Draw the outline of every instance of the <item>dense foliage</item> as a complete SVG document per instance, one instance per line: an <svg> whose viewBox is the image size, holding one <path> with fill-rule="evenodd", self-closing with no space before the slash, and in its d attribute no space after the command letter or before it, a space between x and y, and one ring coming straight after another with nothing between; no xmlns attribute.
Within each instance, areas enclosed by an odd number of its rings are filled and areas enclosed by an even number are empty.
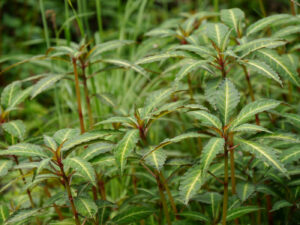
<svg viewBox="0 0 300 225"><path fill-rule="evenodd" d="M1 27L4 31L1 64L1 80L7 83L1 91L0 204L0 224L108 224L173 225L214 224L269 224L288 225L299 224L300 218L300 48L300 18L297 14L297 1L290 1L291 12L267 14L262 1L257 1L255 7L260 7L260 16L253 16L253 11L244 7L243 1L232 1L237 5L220 5L214 0L214 9L204 1L189 1L184 7L174 1L131 0L127 1L100 1L68 0L60 2L39 0L39 4L35 1L27 1L27 7L32 7L39 12L42 24L30 32L25 24L22 30L17 18L5 13ZM31 35L31 40L23 41L19 52L5 55L15 46L24 33ZM10 38L9 29L21 28ZM3 1L0 5L11 10L13 6L8 7L8 1ZM34 36L43 33L42 39Z"/></svg>

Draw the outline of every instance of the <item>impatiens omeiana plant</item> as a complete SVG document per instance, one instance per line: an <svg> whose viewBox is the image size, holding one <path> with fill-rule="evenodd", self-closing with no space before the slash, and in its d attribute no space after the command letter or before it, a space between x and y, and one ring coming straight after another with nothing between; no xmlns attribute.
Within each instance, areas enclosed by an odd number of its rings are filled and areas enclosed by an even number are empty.
<svg viewBox="0 0 300 225"><path fill-rule="evenodd" d="M25 63L50 64L49 71L10 83L2 90L1 99L0 201L0 224L77 224L113 225L122 224L132 225L255 224L296 224L300 219L300 182L299 178L300 140L300 124L299 103L300 98L299 47L300 19L298 15L276 14L250 23L242 9L234 8L213 12L184 13L177 19L168 20L135 41L128 41L121 35L119 40L101 42L92 40L50 47L46 53L15 64L1 71L2 76L18 65ZM33 120L42 121L36 124Z"/></svg>

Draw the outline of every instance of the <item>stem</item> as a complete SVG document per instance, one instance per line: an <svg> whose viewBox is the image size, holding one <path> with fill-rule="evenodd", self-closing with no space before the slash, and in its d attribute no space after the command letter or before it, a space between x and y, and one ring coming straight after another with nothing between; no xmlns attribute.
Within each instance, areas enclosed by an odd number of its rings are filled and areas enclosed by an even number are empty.
<svg viewBox="0 0 300 225"><path fill-rule="evenodd" d="M83 116L82 112L81 101L80 92L79 83L77 67L76 62L77 61L76 58L72 58L73 67L75 79L75 84L76 94L78 109L78 113L80 122L81 134L85 132Z"/></svg>
<svg viewBox="0 0 300 225"><path fill-rule="evenodd" d="M94 0L96 1L96 5L97 19L98 26L99 32L99 36L100 40L101 40L103 32L102 22L101 11L101 0Z"/></svg>
<svg viewBox="0 0 300 225"><path fill-rule="evenodd" d="M234 152L234 148L232 148L233 146L233 134L230 134L229 137L229 142L230 154L230 158L231 174L232 191L233 196L235 193L236 195L236 186L235 173L235 169Z"/></svg>
<svg viewBox="0 0 300 225"><path fill-rule="evenodd" d="M223 206L222 221L222 225L226 225L227 210L228 204L228 158L227 144L225 139L224 154L224 187L223 202Z"/></svg>
<svg viewBox="0 0 300 225"><path fill-rule="evenodd" d="M290 2L291 14L294 16L296 16L296 11L295 4L293 0L290 0Z"/></svg>
<svg viewBox="0 0 300 225"><path fill-rule="evenodd" d="M58 216L60 221L64 220L64 218L61 211L60 210L58 206L54 203L53 202L53 206ZM47 185L44 186L44 191L48 198L51 198L51 195L48 189Z"/></svg>

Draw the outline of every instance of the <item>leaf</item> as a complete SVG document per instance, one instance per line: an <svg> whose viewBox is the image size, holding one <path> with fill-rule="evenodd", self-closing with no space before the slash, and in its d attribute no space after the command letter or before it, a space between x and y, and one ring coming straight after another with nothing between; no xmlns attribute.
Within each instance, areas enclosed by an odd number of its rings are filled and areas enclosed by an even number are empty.
<svg viewBox="0 0 300 225"><path fill-rule="evenodd" d="M225 143L223 138L211 138L207 144L205 146L201 155L200 165L201 165L204 172L205 172L208 170L211 163L218 153L219 153L224 149L224 145Z"/></svg>
<svg viewBox="0 0 300 225"><path fill-rule="evenodd" d="M159 37L164 37L175 36L176 34L176 32L172 30L164 28L157 28L152 30L151 30L144 35L148 36Z"/></svg>
<svg viewBox="0 0 300 225"><path fill-rule="evenodd" d="M167 157L163 150L159 149L160 150L154 151L151 153L146 157L145 156L146 163L150 165L156 169L156 170L160 171L163 166L165 162Z"/></svg>
<svg viewBox="0 0 300 225"><path fill-rule="evenodd" d="M241 10L237 8L231 8L233 9L228 9L222 10L220 11L221 15L221 20L228 26L234 29L236 33L239 33L239 28L240 30L242 20L244 20L245 16L244 12Z"/></svg>
<svg viewBox="0 0 300 225"><path fill-rule="evenodd" d="M243 206L241 207L236 208L229 210L228 210L227 214L226 221L230 221L245 215L250 213L253 212L260 210L261 208L257 206Z"/></svg>
<svg viewBox="0 0 300 225"><path fill-rule="evenodd" d="M64 166L70 167L80 174L84 179L91 181L93 185L96 185L95 172L93 168L89 162L78 157L69 157L64 160L63 161Z"/></svg>
<svg viewBox="0 0 300 225"><path fill-rule="evenodd" d="M204 126L205 125L208 126L212 126L221 130L222 128L222 124L220 120L215 116L205 111L193 111L188 113L191 115L202 122Z"/></svg>
<svg viewBox="0 0 300 225"><path fill-rule="evenodd" d="M286 36L298 33L300 33L300 26L298 25L296 26L289 26L281 29L274 33L272 36L278 38L286 37Z"/></svg>
<svg viewBox="0 0 300 225"><path fill-rule="evenodd" d="M106 166L115 165L115 157L111 155L99 155L89 161L93 164L91 165L98 166Z"/></svg>
<svg viewBox="0 0 300 225"><path fill-rule="evenodd" d="M250 141L241 139L239 139L239 144L240 142L243 151L249 151L255 155L258 158L262 160L273 167L281 172L285 175L288 176L287 174L287 170L285 169L283 164L280 162L275 154L273 149L269 147Z"/></svg>
<svg viewBox="0 0 300 225"><path fill-rule="evenodd" d="M293 66L289 64L291 64L287 58L283 56L279 56L275 51L267 50L262 50L258 51L258 56L262 59L266 61L278 74L288 79L293 83L298 86L300 86L299 76L298 78L297 73L297 72Z"/></svg>
<svg viewBox="0 0 300 225"><path fill-rule="evenodd" d="M216 94L216 106L221 114L222 115L223 123L225 126L227 124L230 118L233 113L235 108L239 102L240 97L238 92L233 84L227 79L225 79L220 86L219 89Z"/></svg>
<svg viewBox="0 0 300 225"><path fill-rule="evenodd" d="M78 213L84 216L85 217L89 218L93 218L97 212L98 208L94 201L92 199L80 197L76 197L74 201L76 209L77 209Z"/></svg>
<svg viewBox="0 0 300 225"><path fill-rule="evenodd" d="M113 50L121 47L125 45L133 44L134 42L135 41L125 40L111 40L113 41L109 41L102 43L98 44L92 48L88 54L88 57L96 57L105 52Z"/></svg>
<svg viewBox="0 0 300 225"><path fill-rule="evenodd" d="M268 65L262 61L254 60L247 60L245 63L245 65L249 67L251 69L262 75L272 79L279 83L282 87L282 80L281 82L280 78L276 72Z"/></svg>
<svg viewBox="0 0 300 225"><path fill-rule="evenodd" d="M42 162L41 160L37 168L36 173L37 174L39 174L47 165L48 167L49 162L50 164L51 158L45 158L47 159L43 159Z"/></svg>
<svg viewBox="0 0 300 225"><path fill-rule="evenodd" d="M225 36L228 31L228 27L225 25L221 23L208 23L206 29L206 33L209 39L214 42L217 46L217 47L221 48L223 40Z"/></svg>
<svg viewBox="0 0 300 225"><path fill-rule="evenodd" d="M55 83L60 80L65 76L61 75L56 75L50 74L52 75L48 75L37 82L33 87L31 95L31 99L32 99L42 92L48 89L53 86L54 86Z"/></svg>
<svg viewBox="0 0 300 225"><path fill-rule="evenodd" d="M1 205L0 208L0 223L3 224L4 224L4 223L9 216L9 208L5 205Z"/></svg>
<svg viewBox="0 0 300 225"><path fill-rule="evenodd" d="M71 138L79 135L80 134L80 130L79 129L75 129L65 128L67 129L62 129L56 132L53 137L58 144L60 144L65 141Z"/></svg>
<svg viewBox="0 0 300 225"><path fill-rule="evenodd" d="M263 18L252 24L247 28L247 36L248 36L262 30L263 29L267 27L277 21L290 17L290 15L286 14L276 14L278 15L274 15L267 17Z"/></svg>
<svg viewBox="0 0 300 225"><path fill-rule="evenodd" d="M8 172L8 170L12 168L12 161L8 160L0 160L0 177L1 177L5 176Z"/></svg>
<svg viewBox="0 0 300 225"><path fill-rule="evenodd" d="M187 212L182 212L178 215L185 217L187 217L189 219L198 221L209 222L210 220L207 216L202 214L198 212L192 211L185 211Z"/></svg>
<svg viewBox="0 0 300 225"><path fill-rule="evenodd" d="M278 210L282 208L289 207L293 206L294 205L289 202L285 200L280 200L276 202L275 202L273 206L271 211L269 212L273 212Z"/></svg>
<svg viewBox="0 0 300 225"><path fill-rule="evenodd" d="M146 64L150 63L165 60L163 59L176 58L185 57L186 55L181 52L177 51L179 52L174 51L174 52L165 53L161 54L154 55L139 59L136 63L138 65L142 64Z"/></svg>
<svg viewBox="0 0 300 225"><path fill-rule="evenodd" d="M129 224L134 222L139 221L148 217L154 213L156 211L151 208L140 206L131 206L130 208L117 214L116 216L112 218L112 222L116 224Z"/></svg>
<svg viewBox="0 0 300 225"><path fill-rule="evenodd" d="M15 145L9 146L8 150L4 150L0 151L0 155L12 155L30 157L38 157L47 158L49 157L46 153L40 146L32 144L26 143L20 143Z"/></svg>
<svg viewBox="0 0 300 225"><path fill-rule="evenodd" d="M299 143L300 143L300 140L297 135L295 135L291 133L274 133L270 134L264 135L259 138L263 139L280 140L282 142Z"/></svg>
<svg viewBox="0 0 300 225"><path fill-rule="evenodd" d="M1 104L5 107L7 107L11 105L14 98L21 90L21 82L19 81L15 81L8 85L4 88L1 94Z"/></svg>
<svg viewBox="0 0 300 225"><path fill-rule="evenodd" d="M238 183L236 187L237 189L237 195L243 203L245 201L254 193L255 189L254 185L250 183Z"/></svg>
<svg viewBox="0 0 300 225"><path fill-rule="evenodd" d="M16 212L9 216L9 218L7 219L5 224L16 224L18 222L22 221L24 224L24 221L26 221L31 217L32 217L38 213L39 209L23 209L16 211Z"/></svg>
<svg viewBox="0 0 300 225"><path fill-rule="evenodd" d="M202 57L202 58L205 57L212 55L213 55L213 51L210 48L202 46L198 46L186 44L187 45L182 45L176 46L172 49L177 50L183 50L187 51L192 52Z"/></svg>
<svg viewBox="0 0 300 225"><path fill-rule="evenodd" d="M23 140L25 136L26 130L25 124L20 120L16 120L12 121L5 123L2 124L3 129L11 135L18 138L18 139L22 141Z"/></svg>
<svg viewBox="0 0 300 225"><path fill-rule="evenodd" d="M136 124L136 120L135 122L134 119L130 117L111 117L98 123L96 125L111 123L116 123L127 124L131 125L131 126Z"/></svg>
<svg viewBox="0 0 300 225"><path fill-rule="evenodd" d="M10 110L15 108L18 104L22 103L30 94L32 89L32 87L28 87L27 89L23 90L22 90L15 95L13 97L11 101L11 103L7 109L7 111L11 111Z"/></svg>
<svg viewBox="0 0 300 225"><path fill-rule="evenodd" d="M53 138L46 135L43 136L44 142L44 144L48 147L55 151L57 149L57 145L54 139Z"/></svg>
<svg viewBox="0 0 300 225"><path fill-rule="evenodd" d="M117 103L116 100L112 94L108 93L98 93L100 94L96 94L97 98L99 98L101 102L109 106L113 107L117 107Z"/></svg>
<svg viewBox="0 0 300 225"><path fill-rule="evenodd" d="M181 180L179 190L180 188L180 195L181 195L183 199L185 204L188 204L189 200L196 194L203 184L204 182L203 174L202 170L201 165L196 165L188 170L183 176L183 177Z"/></svg>
<svg viewBox="0 0 300 225"><path fill-rule="evenodd" d="M297 161L300 159L300 147L298 146L296 146L289 149L285 150L284 150L280 156L281 160L284 164L287 164L292 162Z"/></svg>
<svg viewBox="0 0 300 225"><path fill-rule="evenodd" d="M102 142L104 143L98 143L89 145L88 148L87 148L80 154L80 158L81 158L88 161L95 157L99 155L107 152L112 150L112 149L114 145L113 144Z"/></svg>
<svg viewBox="0 0 300 225"><path fill-rule="evenodd" d="M294 125L298 125L300 128L300 116L299 114L285 113L283 114L282 115L282 116L287 118L290 123Z"/></svg>
<svg viewBox="0 0 300 225"><path fill-rule="evenodd" d="M117 164L121 172L122 173L126 165L127 158L133 150L139 138L139 131L135 129L134 129L126 132L126 133L122 139L123 140L119 141L115 149L115 151L114 153Z"/></svg>
<svg viewBox="0 0 300 225"><path fill-rule="evenodd" d="M231 129L235 128L236 127L241 124L248 122L250 119L254 118L254 115L264 111L272 109L276 107L281 103L279 102L274 100L266 99L261 99L263 100L258 100L254 102L252 102L243 107L242 109L231 125Z"/></svg>
<svg viewBox="0 0 300 225"><path fill-rule="evenodd" d="M267 129L261 126L256 125L252 124L244 123L246 124L243 124L239 126L238 126L231 130L231 131L238 132L258 132L263 131L269 133L270 133L272 132Z"/></svg>

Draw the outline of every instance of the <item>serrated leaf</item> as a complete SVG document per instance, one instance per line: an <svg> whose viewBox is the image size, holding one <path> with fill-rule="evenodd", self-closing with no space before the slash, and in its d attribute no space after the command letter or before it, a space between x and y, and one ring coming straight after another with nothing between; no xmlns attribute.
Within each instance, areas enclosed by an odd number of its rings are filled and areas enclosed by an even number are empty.
<svg viewBox="0 0 300 225"><path fill-rule="evenodd" d="M25 136L26 130L25 124L20 120L15 120L13 121L12 121L5 123L2 124L3 129L11 135L18 138L19 140L23 140Z"/></svg>
<svg viewBox="0 0 300 225"><path fill-rule="evenodd" d="M236 127L230 131L239 132L257 132L264 131L262 132L272 133L269 130L261 126L246 123Z"/></svg>
<svg viewBox="0 0 300 225"><path fill-rule="evenodd" d="M2 106L6 107L10 106L15 95L19 93L21 90L21 82L19 81L15 81L8 85L4 88L1 94L1 102Z"/></svg>
<svg viewBox="0 0 300 225"><path fill-rule="evenodd" d="M165 53L149 56L146 57L138 60L136 63L137 65L150 63L165 60L165 59L174 58L185 57L186 55L181 52L171 52L169 53Z"/></svg>
<svg viewBox="0 0 300 225"><path fill-rule="evenodd" d="M249 151L255 155L258 158L262 160L273 167L281 172L285 175L288 176L287 174L287 170L285 169L283 164L279 161L273 149L269 147L250 141L242 139L239 139L239 143L240 143L243 151Z"/></svg>
<svg viewBox="0 0 300 225"><path fill-rule="evenodd" d="M151 153L146 157L145 158L146 163L150 165L156 169L156 170L160 171L163 166L165 162L167 157L163 150L159 149L160 150L154 151Z"/></svg>
<svg viewBox="0 0 300 225"><path fill-rule="evenodd" d="M293 147L287 150L284 150L280 156L281 160L284 164L290 163L296 161L298 161L300 158L300 147L296 146L294 147Z"/></svg>
<svg viewBox="0 0 300 225"><path fill-rule="evenodd" d="M106 142L102 143L98 143L89 145L80 155L81 158L88 161L95 157L99 155L107 152L112 150L112 149L114 145L110 143L105 143Z"/></svg>
<svg viewBox="0 0 300 225"><path fill-rule="evenodd" d="M253 102L252 102L243 107L242 109L231 125L231 130L239 125L247 122L254 117L254 115L264 111L272 109L276 107L280 104L280 102L273 100L267 99L264 99Z"/></svg>
<svg viewBox="0 0 300 225"><path fill-rule="evenodd" d="M208 68L207 61L205 60L195 60L188 63L180 69L180 70L176 75L175 83L176 82L178 82L183 79L186 75L194 71L195 70L199 70L201 68L207 70L211 70Z"/></svg>
<svg viewBox="0 0 300 225"><path fill-rule="evenodd" d="M89 162L78 157L69 157L62 161L64 165L73 169L80 174L83 178L88 180L92 182L93 185L96 185L95 172L93 168Z"/></svg>
<svg viewBox="0 0 300 225"><path fill-rule="evenodd" d="M206 57L213 54L213 51L208 47L192 45L186 44L188 45L180 45L173 48L175 50L183 50L187 51L192 52L202 57Z"/></svg>
<svg viewBox="0 0 300 225"><path fill-rule="evenodd" d="M5 176L8 172L8 170L12 168L12 161L8 160L0 160L0 177Z"/></svg>
<svg viewBox="0 0 300 225"><path fill-rule="evenodd" d="M274 33L272 36L278 38L286 37L286 36L298 33L300 33L300 27L299 25L297 26L289 26L281 29Z"/></svg>
<svg viewBox="0 0 300 225"><path fill-rule="evenodd" d="M84 216L85 217L89 218L93 218L97 212L98 208L94 201L92 199L80 197L76 197L74 201L76 209L77 209L78 213Z"/></svg>
<svg viewBox="0 0 300 225"><path fill-rule="evenodd" d="M127 158L133 150L139 138L139 131L135 129L127 131L123 138L118 143L115 149L115 151L114 153L117 164L122 173L126 165L127 159Z"/></svg>
<svg viewBox="0 0 300 225"><path fill-rule="evenodd" d="M254 193L255 189L254 185L250 183L238 183L236 187L237 191L237 194L241 201L243 202L245 201Z"/></svg>
<svg viewBox="0 0 300 225"><path fill-rule="evenodd" d="M112 222L116 224L129 224L146 218L155 212L152 208L148 208L140 206L139 207L131 206L130 208L118 214L114 217L112 218Z"/></svg>
<svg viewBox="0 0 300 225"><path fill-rule="evenodd" d="M220 86L216 94L216 106L221 114L222 116L224 126L225 125L227 124L230 118L233 113L235 108L239 102L239 94L232 82L227 79L226 78Z"/></svg>
<svg viewBox="0 0 300 225"><path fill-rule="evenodd" d="M125 45L133 44L134 42L135 41L125 40L111 40L113 41L109 41L95 45L90 51L88 54L89 57L96 57L100 55L105 52L113 50L121 47Z"/></svg>
<svg viewBox="0 0 300 225"><path fill-rule="evenodd" d="M231 8L233 9L229 9L221 10L221 19L225 24L234 29L236 33L239 33L239 28L240 30L242 20L244 20L245 16L244 12L241 10L237 8Z"/></svg>
<svg viewBox="0 0 300 225"><path fill-rule="evenodd" d="M3 224L4 224L5 220L9 217L9 208L7 206L3 205L1 205L0 208L0 223Z"/></svg>
<svg viewBox="0 0 300 225"><path fill-rule="evenodd" d="M42 92L48 89L53 86L54 86L55 83L63 78L65 76L59 75L48 75L37 82L33 87L31 95L31 99L32 99Z"/></svg>
<svg viewBox="0 0 300 225"><path fill-rule="evenodd" d="M0 155L12 155L21 156L34 157L38 157L47 158L49 157L46 153L40 146L32 144L26 143L21 143L11 146L9 146L8 150L4 150L0 151Z"/></svg>
<svg viewBox="0 0 300 225"><path fill-rule="evenodd" d="M207 24L206 30L208 38L212 41L217 45L217 47L221 48L223 40L225 36L228 31L228 27L225 25L221 23L214 23L216 24L211 23L209 24Z"/></svg>
<svg viewBox="0 0 300 225"><path fill-rule="evenodd" d="M200 164L189 169L183 176L182 181L181 179L179 190L180 188L180 195L181 195L183 199L185 204L188 204L189 200L196 194L203 184L204 182L203 174L202 169Z"/></svg>
<svg viewBox="0 0 300 225"><path fill-rule="evenodd" d="M58 144L60 144L65 141L71 138L79 135L80 134L80 130L78 129L64 128L66 129L62 129L56 132L53 137Z"/></svg>
<svg viewBox="0 0 300 225"><path fill-rule="evenodd" d="M278 74L290 80L290 81L298 86L300 86L300 83L299 78L297 74L297 72L291 64L290 66L290 63L288 59L283 56L279 56L275 51L267 50L262 50L258 51L258 56L262 59L266 61Z"/></svg>
<svg viewBox="0 0 300 225"><path fill-rule="evenodd" d="M270 134L267 134L260 137L260 138L264 139L268 139L279 140L283 142L298 143L300 143L300 140L297 135L295 135L291 133L274 133Z"/></svg>
<svg viewBox="0 0 300 225"><path fill-rule="evenodd" d="M224 145L225 143L223 138L211 138L208 143L207 143L203 149L201 156L200 165L201 165L204 172L208 170L211 163L218 153L219 153L224 149Z"/></svg>
<svg viewBox="0 0 300 225"><path fill-rule="evenodd" d="M133 118L129 117L111 117L98 123L95 125L106 124L111 123L115 123L128 124L132 126L134 124L135 126L136 122Z"/></svg>
<svg viewBox="0 0 300 225"><path fill-rule="evenodd" d="M31 217L37 214L39 210L40 209L22 209L17 211L11 215L9 217L6 221L5 224L16 224L16 223L21 221L25 221Z"/></svg>
<svg viewBox="0 0 300 225"><path fill-rule="evenodd" d="M91 165L98 166L109 166L113 164L115 164L115 157L111 155L99 155L89 161L93 164Z"/></svg>
<svg viewBox="0 0 300 225"><path fill-rule="evenodd" d="M229 210L228 210L227 214L226 221L230 221L232 220L240 217L250 213L253 212L260 210L261 208L257 206L244 206L236 208Z"/></svg>
<svg viewBox="0 0 300 225"><path fill-rule="evenodd" d="M197 119L201 121L204 125L211 126L217 128L221 130L222 128L222 124L220 120L215 116L205 111L193 111L188 113L193 116Z"/></svg>
<svg viewBox="0 0 300 225"><path fill-rule="evenodd" d="M263 29L267 27L277 21L290 17L290 15L286 14L276 14L278 15L274 15L267 17L263 18L252 24L247 28L247 36L248 36L262 30Z"/></svg>
<svg viewBox="0 0 300 225"><path fill-rule="evenodd" d="M276 202L275 202L273 206L271 211L269 212L273 212L278 210L282 208L289 207L293 206L294 205L289 202L285 200L281 200Z"/></svg>
<svg viewBox="0 0 300 225"><path fill-rule="evenodd" d="M282 80L281 82L280 78L276 72L268 65L262 61L254 60L247 60L245 63L249 68L255 71L260 74L272 79L279 83L282 87Z"/></svg>
<svg viewBox="0 0 300 225"><path fill-rule="evenodd" d="M45 145L53 150L56 150L57 148L57 144L53 138L46 135L44 135L43 138L44 139L44 143Z"/></svg>
<svg viewBox="0 0 300 225"><path fill-rule="evenodd" d="M29 95L32 89L32 87L28 87L27 89L23 90L21 90L15 93L10 100L10 104L8 106L7 111L11 111L10 110L15 108L15 107L26 99Z"/></svg>
<svg viewBox="0 0 300 225"><path fill-rule="evenodd" d="M201 221L205 222L209 222L210 221L209 217L208 217L205 215L201 213L193 211L185 211L187 212L183 212L179 214L179 215L187 218L191 220Z"/></svg>

